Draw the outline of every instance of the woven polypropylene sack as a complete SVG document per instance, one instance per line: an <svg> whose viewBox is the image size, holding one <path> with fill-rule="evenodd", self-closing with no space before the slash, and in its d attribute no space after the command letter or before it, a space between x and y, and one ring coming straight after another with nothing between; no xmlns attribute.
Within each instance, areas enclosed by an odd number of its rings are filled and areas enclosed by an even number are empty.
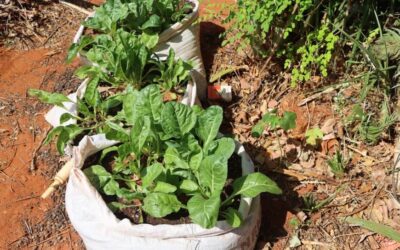
<svg viewBox="0 0 400 250"><path fill-rule="evenodd" d="M100 149L108 146L103 135L84 137L79 146L74 148L74 165L68 181L65 199L66 209L72 224L83 240L87 249L161 249L165 250L192 249L203 249L207 250L218 249L254 249L260 224L260 203L258 198L242 198L239 210L245 220L240 228L232 228L224 221L219 221L216 227L209 229L205 229L195 224L165 225L152 225L146 224L134 225L127 219L119 220L109 209L99 193L90 183L80 168L87 157ZM242 158L242 171L244 175L253 171L253 165L242 145L236 146L236 153Z"/></svg>

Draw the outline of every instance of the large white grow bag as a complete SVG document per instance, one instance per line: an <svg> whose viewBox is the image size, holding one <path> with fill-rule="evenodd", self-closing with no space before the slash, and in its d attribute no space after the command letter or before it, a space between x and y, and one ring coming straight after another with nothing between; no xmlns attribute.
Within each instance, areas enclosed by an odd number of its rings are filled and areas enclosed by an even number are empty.
<svg viewBox="0 0 400 250"><path fill-rule="evenodd" d="M172 48L175 52L176 58L180 58L184 60L190 60L194 62L194 75L197 85L199 98L203 100L206 96L207 83L205 71L201 54L199 35L200 29L200 24L195 23L199 16L199 4L198 0L187 0L194 4L192 13L188 14L181 22L176 23L159 35L159 42L156 48L156 53L161 59L165 59L168 55L169 50ZM72 42L77 43L81 37L85 29L84 25L81 25L78 30ZM79 55L84 63L89 63L87 59ZM87 18L93 17L94 13L91 13Z"/></svg>
<svg viewBox="0 0 400 250"><path fill-rule="evenodd" d="M92 154L111 145L108 140L105 140L104 135L85 136L78 146L73 149L73 166L68 180L65 199L66 209L72 224L83 240L88 249L104 250L113 249L152 249L174 250L183 249L202 249L206 250L221 249L253 249L256 243L261 217L261 212L259 198L241 198L239 211L244 219L243 225L235 229L231 227L224 221L218 221L217 226L211 229L205 229L196 224L162 225L155 226L147 224L134 225L127 219L119 220L109 209L99 193L90 183L81 169L86 158ZM253 163L241 144L237 143L235 151L241 158L242 174L252 173L254 169Z"/></svg>

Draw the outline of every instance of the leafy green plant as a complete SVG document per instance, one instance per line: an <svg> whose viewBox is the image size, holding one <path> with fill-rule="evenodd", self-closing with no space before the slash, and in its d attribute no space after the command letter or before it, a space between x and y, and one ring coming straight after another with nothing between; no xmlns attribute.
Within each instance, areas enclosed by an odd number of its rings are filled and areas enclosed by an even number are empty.
<svg viewBox="0 0 400 250"><path fill-rule="evenodd" d="M182 5L180 0L148 0L144 1L140 0L108 0L95 10L95 15L83 23L84 26L92 29L106 33L113 33L119 28L124 28L124 30L134 33L141 34L142 32L151 33L159 33L171 26L173 24L181 20L192 10L192 5L185 1Z"/></svg>
<svg viewBox="0 0 400 250"><path fill-rule="evenodd" d="M192 5L186 1L182 4L180 0L148 0L144 1L140 0L108 0L96 9L95 14L82 24L86 27L91 29L96 33L100 33L93 35L85 35L80 38L79 42L71 45L67 59L68 62L75 58L78 52L85 54L85 50L94 43L98 43L103 39L109 37L116 39L121 30L126 32L126 35L133 37L143 37L147 38L155 36L171 26L173 24L183 19L192 9ZM156 45L158 40L152 39L152 48ZM94 54L98 56L103 54Z"/></svg>
<svg viewBox="0 0 400 250"><path fill-rule="evenodd" d="M328 25L324 24L318 29L308 34L306 43L302 46L297 49L296 54L298 54L300 58L300 64L293 67L291 81L292 86L296 86L300 82L304 82L310 80L313 72L309 69L315 67L316 67L324 78L328 76L328 67L331 60L335 45L339 38L339 37L329 30ZM285 65L286 69L292 67L292 59L286 59Z"/></svg>
<svg viewBox="0 0 400 250"><path fill-rule="evenodd" d="M343 156L339 150L337 150L337 151L333 156L331 160L330 158L327 162L327 163L330 168L330 169L335 176L339 178L343 177L343 176L345 172L347 163L344 159Z"/></svg>
<svg viewBox="0 0 400 250"><path fill-rule="evenodd" d="M172 50L170 50L166 62L158 62L158 66L160 70L160 75L155 77L155 82L158 82L162 88L166 90L170 90L176 87L177 83L181 83L182 82L187 81L188 77L189 77L190 71L193 67L190 63L180 60L175 61L175 52Z"/></svg>
<svg viewBox="0 0 400 250"><path fill-rule="evenodd" d="M348 185L340 185L333 194L326 198L321 201L317 201L317 200L314 195L314 193L308 193L304 196L302 197L303 201L304 210L308 212L315 212L321 209L329 204L336 198L337 194L343 191L347 186Z"/></svg>
<svg viewBox="0 0 400 250"><path fill-rule="evenodd" d="M140 89L151 83L158 83L162 92L173 91L180 95L184 92L182 88L188 81L191 64L183 61L174 59L175 53L171 50L166 61L162 61L148 48L155 44L150 37L146 39L128 36L124 31L118 30L118 39L114 40L107 35L103 35L100 40L104 39L101 45L93 46L88 52L88 58L94 61L91 66L83 66L76 71L77 75L82 78L89 78L83 98L76 101L77 111L77 116L66 114L61 117L60 122L61 126L52 129L47 138L46 142L50 141L57 135L57 149L62 154L67 143L84 134L90 134L105 133L110 130L115 130L116 124L120 122L129 106L122 104L127 93L126 88ZM66 97L60 94L37 90L29 90L29 94L39 98L42 102L55 105L64 108L63 102L71 101ZM71 119L77 121L77 124L63 125Z"/></svg>
<svg viewBox="0 0 400 250"><path fill-rule="evenodd" d="M317 128L312 128L307 130L305 134L307 144L315 146L316 144L317 146L317 141L322 139L323 137L323 133L320 128L316 127Z"/></svg>
<svg viewBox="0 0 400 250"><path fill-rule="evenodd" d="M236 6L231 7L229 16L225 21L230 27L225 34L226 38L225 44L240 42L239 49L250 47L256 56L263 58L268 57L263 68L267 67L272 57L276 56L283 59L285 68L292 73L292 86L309 80L311 76L320 74L326 78L334 56L343 53L341 47L352 52L345 55L349 61L349 66L354 59L359 58L359 48L352 46L352 40L347 36L342 35L341 31L347 32L351 38L361 43L364 38L368 41L378 34L377 29L381 22L388 26L396 25L391 16L396 15L395 5L397 1L393 0L381 2L370 0L358 0L349 2L342 0L327 1L295 0L274 1L270 0L238 0Z"/></svg>
<svg viewBox="0 0 400 250"><path fill-rule="evenodd" d="M256 137L260 137L267 126L268 126L270 130L274 130L279 127L283 129L285 131L287 131L296 127L296 113L287 111L284 112L283 116L279 116L276 112L276 110L274 110L274 111L266 113L262 118L252 129L252 136Z"/></svg>
<svg viewBox="0 0 400 250"><path fill-rule="evenodd" d="M239 197L255 197L262 192L280 194L281 190L272 180L260 173L253 173L236 179L232 184L232 191L227 194L224 190L228 175L228 160L234 152L235 146L233 139L225 137L217 137L223 117L222 110L219 106L212 106L205 110L194 108L175 102L163 103L161 95L157 86L151 85L140 91L129 89L124 101L131 109L125 110L126 123L132 125L131 129L123 134L118 134L114 131L105 134L109 138L115 138L121 141L120 145L103 151L103 156L115 150L113 166L109 167L105 164L94 165L84 170L91 183L102 193L115 199L111 205L114 209L121 210L128 206L135 206L136 210L157 218L163 217L186 209L192 222L209 229L214 226L220 216L224 218L233 226L240 226L241 220L239 212L232 206L232 202ZM124 131L122 127L118 131Z"/></svg>

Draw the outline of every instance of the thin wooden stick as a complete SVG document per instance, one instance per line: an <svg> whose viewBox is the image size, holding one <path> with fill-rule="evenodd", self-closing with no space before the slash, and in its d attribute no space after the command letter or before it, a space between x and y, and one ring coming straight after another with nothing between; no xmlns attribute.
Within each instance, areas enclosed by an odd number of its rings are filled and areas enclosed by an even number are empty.
<svg viewBox="0 0 400 250"><path fill-rule="evenodd" d="M49 186L41 196L42 199L44 199L51 195L56 189L58 186L64 184L68 178L70 172L73 166L73 160L71 159L58 171L54 178L54 179L53 183Z"/></svg>

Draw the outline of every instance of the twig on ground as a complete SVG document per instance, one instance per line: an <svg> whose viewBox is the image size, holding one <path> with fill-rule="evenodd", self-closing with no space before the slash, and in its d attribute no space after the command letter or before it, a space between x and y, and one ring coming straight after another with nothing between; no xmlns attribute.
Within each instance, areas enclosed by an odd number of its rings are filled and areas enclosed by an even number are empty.
<svg viewBox="0 0 400 250"><path fill-rule="evenodd" d="M314 241L305 240L301 240L302 244L307 245L316 245L320 246L327 247L331 248L332 246L332 244L322 242Z"/></svg>
<svg viewBox="0 0 400 250"><path fill-rule="evenodd" d="M68 228L57 234L48 238L47 239L40 242L34 245L28 247L31 248L35 248L53 239L66 233L70 231L70 226L68 226Z"/></svg>
<svg viewBox="0 0 400 250"><path fill-rule="evenodd" d="M346 81L345 83L334 85L336 86L332 86L325 89L320 92L314 94L309 97L306 98L301 101L297 104L299 107L304 105L309 102L314 100L325 94L331 93L332 92L344 86L348 85L348 83Z"/></svg>
<svg viewBox="0 0 400 250"><path fill-rule="evenodd" d="M51 127L49 127L46 131L45 135L40 142L38 146L39 147L36 147L32 154L32 158L30 166L30 171L34 171L36 168L36 164L37 152L39 151L47 137L51 129Z"/></svg>
<svg viewBox="0 0 400 250"><path fill-rule="evenodd" d="M353 211L343 215L343 217L347 217L358 213L363 211L363 210L367 209L370 204L375 200L376 196L380 193L384 186L384 184L382 184L376 191L371 199L359 208Z"/></svg>
<svg viewBox="0 0 400 250"><path fill-rule="evenodd" d="M7 166L0 170L3 171L4 171L10 167L16 155L18 149L16 148L14 151L13 155L12 156L12 157L7 164ZM12 145L13 148L15 145Z"/></svg>
<svg viewBox="0 0 400 250"><path fill-rule="evenodd" d="M346 147L351 150L363 156L372 160L374 161L372 162L379 162L378 160L373 157L367 155L367 153L361 151L353 147L346 144Z"/></svg>

